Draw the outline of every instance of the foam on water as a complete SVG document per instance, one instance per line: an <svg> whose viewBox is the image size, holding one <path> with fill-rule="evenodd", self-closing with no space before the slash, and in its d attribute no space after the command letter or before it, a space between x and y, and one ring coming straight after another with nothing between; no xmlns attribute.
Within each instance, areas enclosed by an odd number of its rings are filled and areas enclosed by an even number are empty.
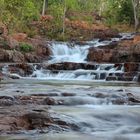
<svg viewBox="0 0 140 140"><path fill-rule="evenodd" d="M31 76L31 77L35 77L39 79L51 79L68 80L74 80L72 79L77 80L105 80L108 75L109 77L109 74L114 74L115 77L115 74L120 74L124 72L123 69L123 64L122 67L119 69L116 68L114 64L98 64L97 69L93 70L89 70L79 69L72 71L65 70L57 71L53 72L53 71L43 69L39 70L36 69L32 75ZM105 76L100 76L103 75Z"/></svg>
<svg viewBox="0 0 140 140"><path fill-rule="evenodd" d="M113 38L109 40L100 41L99 39L96 39L92 41L88 41L83 45L79 45L75 43L61 42L52 42L49 47L52 53L51 58L47 63L48 65L54 63L52 64L59 63L67 62L82 63L87 63L87 61L86 61L89 50L90 47L94 47L103 46L107 45L115 41L115 42L119 41L123 39L130 39L134 37L134 34L124 33L119 35L123 36L119 38ZM98 67L93 69L88 70L83 69L71 70L57 70L53 71L41 68L42 69L36 69L38 68L34 67L34 73L27 78L45 79L49 79L68 80L105 80L107 76L116 76L116 74L120 74L124 73L124 69L123 64L119 67L120 66L116 67L115 64L97 64L91 63L96 66ZM3 73L6 74L10 74L10 72L8 70L8 66L5 66L3 69ZM17 73L13 73L11 74L15 74ZM135 77L134 80L136 79Z"/></svg>
<svg viewBox="0 0 140 140"><path fill-rule="evenodd" d="M89 45L82 46L76 45L72 46L74 45L67 43L62 43L56 42L58 43L54 42L56 43L52 43L52 46L51 44L50 48L52 52L51 61L50 59L49 63L66 62L85 62L86 57L87 57Z"/></svg>

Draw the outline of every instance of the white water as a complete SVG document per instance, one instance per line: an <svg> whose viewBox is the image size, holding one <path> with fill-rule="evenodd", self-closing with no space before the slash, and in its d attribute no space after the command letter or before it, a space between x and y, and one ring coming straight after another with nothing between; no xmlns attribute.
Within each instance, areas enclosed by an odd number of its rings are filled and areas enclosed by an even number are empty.
<svg viewBox="0 0 140 140"><path fill-rule="evenodd" d="M77 80L105 80L106 77L110 75L108 74L113 74L115 77L115 74L120 74L124 72L123 69L123 64L122 66L119 70L118 67L114 67L114 64L98 64L97 69L95 70L88 70L80 69L72 71L64 70L66 71L62 70L57 72L57 74L55 71L55 73L49 70L42 70L44 69L39 70L35 70L33 74L32 73L31 77L37 77L39 79L50 79L67 80L74 80L72 79ZM103 79L101 76L101 75L105 75Z"/></svg>
<svg viewBox="0 0 140 140"><path fill-rule="evenodd" d="M48 65L58 63L68 62L81 63L88 63L86 60L89 50L90 47L94 47L103 46L107 45L115 41L115 42L119 41L123 39L130 39L134 37L132 34L126 33L124 33L119 35L123 36L120 38L113 38L110 40L101 41L98 39L92 40L94 41L89 41L85 42L85 45L78 45L74 43L58 42L52 42L49 47L52 53L53 54L49 57L52 58L48 61L43 63L47 63ZM97 66L97 68L92 70L93 69L88 70L82 69L80 68L76 70L71 71L69 70L57 70L56 68L55 72L45 69L42 68L37 70L35 66L33 74L29 77L27 78L44 79L52 79L57 80L55 79L62 80L102 80L104 81L108 75L109 76L111 73L111 76L116 76L116 74L122 74L124 71L123 66L122 64L121 68L115 67L115 65L113 64L97 64L92 62L93 65ZM7 69L8 69L8 65L3 68L3 73L6 74L10 74ZM15 74L17 73L11 73L13 74L19 78L22 78Z"/></svg>
<svg viewBox="0 0 140 140"><path fill-rule="evenodd" d="M52 46L50 48L52 52L51 61L50 59L49 63L67 62L85 62L86 57L87 57L89 45L81 46L76 45L72 46L72 44L64 43L60 43L56 42L58 43L52 43Z"/></svg>
<svg viewBox="0 0 140 140"><path fill-rule="evenodd" d="M53 42L50 46L50 49L52 53L51 59L46 63L50 64L54 63L71 62L80 63L84 63L88 62L86 60L88 53L90 47L94 47L103 46L107 45L114 41L119 41L126 38L127 39L131 39L133 36L130 34L121 34L122 36L122 38L112 38L111 40L101 41L100 43L99 39L94 39L96 40L86 42L86 45L79 45L72 43L57 42ZM118 69L114 67L114 64L100 64L96 70L87 70L81 69L73 71L59 71L56 73L50 72L52 71L42 69L40 70L35 70L32 76L30 77L36 77L39 79L50 79L69 80L101 80L99 79L105 80L105 79L110 73L114 73L113 76L115 76L115 73L123 73L123 66L120 70L116 70ZM106 75L105 78L101 78L101 74L105 74ZM111 67L107 70L106 69L107 67Z"/></svg>

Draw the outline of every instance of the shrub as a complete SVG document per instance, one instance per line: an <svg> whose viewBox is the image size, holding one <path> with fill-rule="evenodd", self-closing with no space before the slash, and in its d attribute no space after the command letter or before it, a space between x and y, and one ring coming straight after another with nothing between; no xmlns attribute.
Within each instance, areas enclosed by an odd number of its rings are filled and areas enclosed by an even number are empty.
<svg viewBox="0 0 140 140"><path fill-rule="evenodd" d="M20 43L20 51L24 52L27 53L25 52L29 52L33 51L33 46L29 44L25 43Z"/></svg>

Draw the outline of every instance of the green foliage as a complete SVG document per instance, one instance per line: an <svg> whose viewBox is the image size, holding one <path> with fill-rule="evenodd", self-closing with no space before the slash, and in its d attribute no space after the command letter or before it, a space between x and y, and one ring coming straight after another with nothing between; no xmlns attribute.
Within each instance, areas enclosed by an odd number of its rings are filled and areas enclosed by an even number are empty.
<svg viewBox="0 0 140 140"><path fill-rule="evenodd" d="M46 21L40 24L39 27L40 28L39 32L44 35L53 37L54 36L61 36L63 25L64 10L66 7L66 13L65 17L71 20L81 20L86 21L90 23L93 23L94 19L93 18L93 13L95 12L101 16L104 17L104 20L107 24L112 25L118 23L133 23L134 20L133 15L133 9L131 0L48 0L46 14L51 15L55 18L54 19L53 22L46 22ZM30 28L29 26L33 21L37 21L40 22L40 16L42 12L43 2L45 0L39 0L41 1L35 0L0 0L0 22L2 21L8 28L9 32L24 32L30 34L30 36L32 36L37 33L35 32L37 31L33 31L34 28Z"/></svg>
<svg viewBox="0 0 140 140"><path fill-rule="evenodd" d="M103 12L104 13L102 13L105 18L106 16L106 22L110 24L123 23L132 23L134 19L133 18L133 9L131 0L116 0L118 1L112 0L108 0L108 2L106 2L104 7L106 7Z"/></svg>
<svg viewBox="0 0 140 140"><path fill-rule="evenodd" d="M32 45L25 43L20 43L19 48L20 46L20 51L25 52L25 53L33 51L33 49Z"/></svg>

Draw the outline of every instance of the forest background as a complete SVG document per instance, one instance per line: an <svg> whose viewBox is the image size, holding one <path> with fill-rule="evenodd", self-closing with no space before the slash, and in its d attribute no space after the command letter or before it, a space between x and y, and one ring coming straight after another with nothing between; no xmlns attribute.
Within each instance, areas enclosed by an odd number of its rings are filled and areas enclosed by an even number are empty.
<svg viewBox="0 0 140 140"><path fill-rule="evenodd" d="M121 30L127 31L131 31L135 28L136 32L139 30L140 4L139 0L39 0L41 1L35 0L0 0L0 23L5 25L8 31L8 34L19 32L27 33L29 37L33 37L37 35L41 35L50 39L62 40L68 40L75 33L78 37L78 32L80 32L82 28L89 31L93 24L101 27L105 27L101 25L103 25Z"/></svg>

